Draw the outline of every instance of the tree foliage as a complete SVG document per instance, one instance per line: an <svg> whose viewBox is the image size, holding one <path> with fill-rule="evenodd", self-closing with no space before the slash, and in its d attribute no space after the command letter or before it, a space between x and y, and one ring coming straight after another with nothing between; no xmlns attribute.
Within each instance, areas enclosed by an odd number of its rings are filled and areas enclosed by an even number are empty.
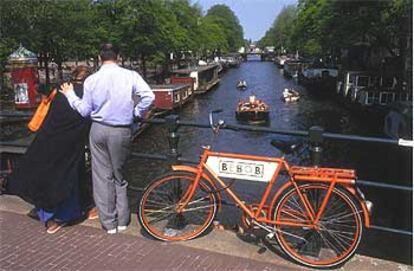
<svg viewBox="0 0 414 271"><path fill-rule="evenodd" d="M366 51L363 53L356 53L352 56L361 62L365 62L364 56L371 54L376 54L379 61L387 55L398 57L402 59L411 59L412 43L412 0L398 0L348 1L314 0L299 0L295 12L293 7L284 8L276 19L272 26L261 40L259 44L281 46L282 42L292 54L297 50L308 57L328 55L339 58L344 51L358 48ZM373 68L381 64L370 59L372 63L367 63ZM400 60L400 69L403 62Z"/></svg>
<svg viewBox="0 0 414 271"><path fill-rule="evenodd" d="M0 54L3 69L7 58L21 43L31 51L37 52L45 66L52 61L60 65L67 60L96 58L100 44L104 42L111 42L117 44L121 49L123 59L135 59L145 63L149 60L165 60L170 52L186 51L190 50L201 55L206 51L218 50L222 51L233 50L243 44L243 31L236 16L226 5L218 5L211 8L206 16L203 16L201 8L189 0L36 0L0 0Z"/></svg>
<svg viewBox="0 0 414 271"><path fill-rule="evenodd" d="M291 47L291 36L293 31L294 23L296 19L296 7L292 5L284 7L273 23L270 29L266 32L264 37L257 44L262 47L267 46L274 46L280 50L281 48L289 50Z"/></svg>
<svg viewBox="0 0 414 271"><path fill-rule="evenodd" d="M207 12L205 20L210 24L215 24L219 26L223 31L225 40L227 41L228 47L231 50L236 50L241 47L244 43L243 36L243 30L240 24L238 19L230 8L225 5L214 5Z"/></svg>

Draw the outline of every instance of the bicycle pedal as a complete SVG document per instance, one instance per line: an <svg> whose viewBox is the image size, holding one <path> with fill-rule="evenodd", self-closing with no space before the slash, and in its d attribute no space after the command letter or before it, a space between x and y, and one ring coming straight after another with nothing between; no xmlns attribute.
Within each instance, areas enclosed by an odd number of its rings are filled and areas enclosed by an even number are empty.
<svg viewBox="0 0 414 271"><path fill-rule="evenodd" d="M266 239L273 239L275 235L275 233L271 232L267 234L266 235Z"/></svg>

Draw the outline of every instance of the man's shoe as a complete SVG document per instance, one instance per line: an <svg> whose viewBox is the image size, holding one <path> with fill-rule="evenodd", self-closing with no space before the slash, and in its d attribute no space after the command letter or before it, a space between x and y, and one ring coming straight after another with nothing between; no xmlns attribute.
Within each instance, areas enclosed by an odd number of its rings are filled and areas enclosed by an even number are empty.
<svg viewBox="0 0 414 271"><path fill-rule="evenodd" d="M67 224L63 223L57 223L56 221L50 220L47 222L46 228L47 226L47 233L52 234L56 233L58 231Z"/></svg>
<svg viewBox="0 0 414 271"><path fill-rule="evenodd" d="M126 231L127 230L127 226L118 226L117 229L118 232Z"/></svg>
<svg viewBox="0 0 414 271"><path fill-rule="evenodd" d="M117 232L117 228L115 228L113 229L107 230L107 233L110 234L116 234Z"/></svg>
<svg viewBox="0 0 414 271"><path fill-rule="evenodd" d="M97 208L95 207L91 208L87 213L87 219L89 220L93 220L99 218Z"/></svg>

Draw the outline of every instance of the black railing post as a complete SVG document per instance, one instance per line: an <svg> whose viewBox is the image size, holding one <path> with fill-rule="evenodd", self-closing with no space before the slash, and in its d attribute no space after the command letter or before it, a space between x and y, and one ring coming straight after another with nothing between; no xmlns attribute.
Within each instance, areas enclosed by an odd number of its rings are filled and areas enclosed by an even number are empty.
<svg viewBox="0 0 414 271"><path fill-rule="evenodd" d="M323 137L324 128L317 126L312 126L309 130L309 137L310 145L311 157L313 165L316 167L320 165L323 148L322 149Z"/></svg>
<svg viewBox="0 0 414 271"><path fill-rule="evenodd" d="M176 163L180 155L178 152L178 146L179 136L177 132L179 126L178 123L179 118L178 115L170 115L165 117L166 125L168 129L168 133L169 153L167 154L167 158L170 163Z"/></svg>

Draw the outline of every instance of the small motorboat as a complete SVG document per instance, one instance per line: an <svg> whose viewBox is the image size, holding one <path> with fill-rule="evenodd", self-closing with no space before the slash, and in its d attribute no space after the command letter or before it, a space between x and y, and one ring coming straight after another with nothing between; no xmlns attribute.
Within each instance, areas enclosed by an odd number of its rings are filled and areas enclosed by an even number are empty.
<svg viewBox="0 0 414 271"><path fill-rule="evenodd" d="M239 80L239 81L236 86L238 89L246 89L247 87L247 82L244 80Z"/></svg>
<svg viewBox="0 0 414 271"><path fill-rule="evenodd" d="M238 121L256 124L265 123L269 122L269 106L261 100L255 97L257 96L251 95L247 101L239 101L236 111L236 118Z"/></svg>
<svg viewBox="0 0 414 271"><path fill-rule="evenodd" d="M295 102L299 100L300 96L298 92L292 89L285 88L282 94L281 100L282 99L284 102L288 103Z"/></svg>

